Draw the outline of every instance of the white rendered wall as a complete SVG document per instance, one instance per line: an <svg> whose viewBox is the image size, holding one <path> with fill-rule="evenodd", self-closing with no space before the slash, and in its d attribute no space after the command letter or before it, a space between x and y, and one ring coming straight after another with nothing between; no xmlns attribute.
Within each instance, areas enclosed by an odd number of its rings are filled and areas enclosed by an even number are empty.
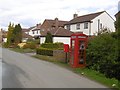
<svg viewBox="0 0 120 90"><path fill-rule="evenodd" d="M40 44L41 44L45 42L45 37L40 37Z"/></svg>
<svg viewBox="0 0 120 90"><path fill-rule="evenodd" d="M39 29L37 34L37 30L36 32L35 30L33 35L33 31L31 30L30 29L29 35L33 36L37 36L40 35L40 31Z"/></svg>
<svg viewBox="0 0 120 90"><path fill-rule="evenodd" d="M114 22L116 22L105 12L103 13L91 21L94 23L91 23L91 34L94 35L94 34L97 35L98 29L98 21L99 19L101 24L102 22L102 27L104 27L110 29L111 32L115 32Z"/></svg>
<svg viewBox="0 0 120 90"><path fill-rule="evenodd" d="M57 42L61 42L65 44L69 44L70 46L70 37L53 37L53 41L54 43Z"/></svg>
<svg viewBox="0 0 120 90"><path fill-rule="evenodd" d="M65 44L69 44L70 46L70 37L53 37L53 43L60 42L64 43ZM45 37L40 37L40 44L44 43L45 41Z"/></svg>
<svg viewBox="0 0 120 90"><path fill-rule="evenodd" d="M73 24L69 26L71 27L70 31L75 32L83 32L83 34L89 35L90 25L89 21L88 24L88 29L84 29L84 23L80 23L80 29L78 29L76 28L77 24Z"/></svg>

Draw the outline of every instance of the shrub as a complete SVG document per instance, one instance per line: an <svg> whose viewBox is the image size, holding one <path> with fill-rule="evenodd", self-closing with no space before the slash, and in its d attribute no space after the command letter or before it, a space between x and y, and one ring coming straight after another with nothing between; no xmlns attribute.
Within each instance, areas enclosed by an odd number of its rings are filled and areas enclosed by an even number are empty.
<svg viewBox="0 0 120 90"><path fill-rule="evenodd" d="M40 39L35 39L34 42L36 44L40 44Z"/></svg>
<svg viewBox="0 0 120 90"><path fill-rule="evenodd" d="M47 34L45 38L45 43L53 43L53 41L52 34L49 32L47 32Z"/></svg>
<svg viewBox="0 0 120 90"><path fill-rule="evenodd" d="M63 49L63 43L45 43L41 44L41 47L51 49L61 49L59 48Z"/></svg>
<svg viewBox="0 0 120 90"><path fill-rule="evenodd" d="M2 47L3 45L3 47L8 48L9 47L8 43L3 43Z"/></svg>
<svg viewBox="0 0 120 90"><path fill-rule="evenodd" d="M89 42L87 52L87 63L89 68L96 70L105 74L107 77L112 78L112 77L117 78L115 77L119 76L117 79L120 77L117 72L118 72L118 69L120 69L119 62L120 64L120 61L118 59L119 55L118 54L118 40L116 38L115 32L114 34L110 34L108 33L106 34L102 34L98 36L97 35L94 39ZM117 67L118 65L119 67Z"/></svg>
<svg viewBox="0 0 120 90"><path fill-rule="evenodd" d="M28 39L27 42L34 42L34 39Z"/></svg>
<svg viewBox="0 0 120 90"><path fill-rule="evenodd" d="M63 51L63 43L44 43L42 44L41 44L40 48L37 48L36 53L42 55L54 56L53 55L53 50L57 50L55 49L59 50L57 49L61 50L62 49Z"/></svg>
<svg viewBox="0 0 120 90"><path fill-rule="evenodd" d="M36 51L36 53L42 55L53 56L53 50L45 48L37 48Z"/></svg>
<svg viewBox="0 0 120 90"><path fill-rule="evenodd" d="M34 43L26 43L23 47L23 49L28 49L26 48L35 49L36 48L36 44Z"/></svg>
<svg viewBox="0 0 120 90"><path fill-rule="evenodd" d="M22 48L27 44L25 43L20 43L19 42L18 47Z"/></svg>

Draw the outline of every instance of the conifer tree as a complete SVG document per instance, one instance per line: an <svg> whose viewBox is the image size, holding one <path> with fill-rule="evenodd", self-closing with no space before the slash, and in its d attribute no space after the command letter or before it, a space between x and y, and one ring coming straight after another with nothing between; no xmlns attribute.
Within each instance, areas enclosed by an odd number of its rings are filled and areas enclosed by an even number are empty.
<svg viewBox="0 0 120 90"><path fill-rule="evenodd" d="M11 21L8 27L8 28L7 41L8 46L12 44L13 42L14 37L13 36L14 24L11 24Z"/></svg>
<svg viewBox="0 0 120 90"><path fill-rule="evenodd" d="M45 38L45 43L53 43L53 39L51 33L49 32L47 32L47 34Z"/></svg>
<svg viewBox="0 0 120 90"><path fill-rule="evenodd" d="M14 43L18 44L19 43L22 41L22 29L20 25L20 24L16 25L15 26L15 27L13 31L14 39Z"/></svg>

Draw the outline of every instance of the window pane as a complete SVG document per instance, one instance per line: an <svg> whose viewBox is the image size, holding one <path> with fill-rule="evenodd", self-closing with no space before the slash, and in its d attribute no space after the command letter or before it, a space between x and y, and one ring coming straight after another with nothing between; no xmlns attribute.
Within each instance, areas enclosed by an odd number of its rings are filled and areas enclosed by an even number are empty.
<svg viewBox="0 0 120 90"><path fill-rule="evenodd" d="M67 25L67 29L70 30L70 25Z"/></svg>
<svg viewBox="0 0 120 90"><path fill-rule="evenodd" d="M88 29L88 23L84 23L84 29Z"/></svg>
<svg viewBox="0 0 120 90"><path fill-rule="evenodd" d="M77 31L79 28L80 30L80 24L79 22L76 26Z"/></svg>

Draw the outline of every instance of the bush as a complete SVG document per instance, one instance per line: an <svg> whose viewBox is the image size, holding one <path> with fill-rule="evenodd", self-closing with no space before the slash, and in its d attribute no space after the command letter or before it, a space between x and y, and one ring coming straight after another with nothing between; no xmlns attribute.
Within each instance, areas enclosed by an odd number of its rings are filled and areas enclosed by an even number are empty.
<svg viewBox="0 0 120 90"><path fill-rule="evenodd" d="M45 48L37 48L36 51L36 53L42 55L53 56L53 50Z"/></svg>
<svg viewBox="0 0 120 90"><path fill-rule="evenodd" d="M40 48L37 48L36 53L42 55L54 56L53 55L53 50L57 50L55 49L59 50L57 49L63 49L63 43L44 43L42 44L41 44Z"/></svg>
<svg viewBox="0 0 120 90"><path fill-rule="evenodd" d="M63 49L63 43L45 43L41 44L41 47L51 49Z"/></svg>
<svg viewBox="0 0 120 90"><path fill-rule="evenodd" d="M36 44L31 42L32 43L26 43L23 47L23 49L27 49L28 48L32 49L36 49Z"/></svg>
<svg viewBox="0 0 120 90"><path fill-rule="evenodd" d="M9 46L8 43L3 43L2 46L6 48L10 47Z"/></svg>
<svg viewBox="0 0 120 90"><path fill-rule="evenodd" d="M118 68L120 72L120 67L119 65L120 61L118 59L119 55L118 54L118 39L117 41L115 33L113 34L106 33L108 34L106 34L102 34L98 36L97 35L94 39L89 42L87 52L87 63L89 68L96 70L104 74L108 77L111 78L113 77L117 79L120 77L117 72L118 72Z"/></svg>
<svg viewBox="0 0 120 90"><path fill-rule="evenodd" d="M27 43L19 43L18 46L19 48L23 48L26 44Z"/></svg>
<svg viewBox="0 0 120 90"><path fill-rule="evenodd" d="M49 32L47 32L47 34L45 38L45 43L53 43L53 38L51 33Z"/></svg>
<svg viewBox="0 0 120 90"><path fill-rule="evenodd" d="M40 39L35 39L34 42L36 44L40 44Z"/></svg>

